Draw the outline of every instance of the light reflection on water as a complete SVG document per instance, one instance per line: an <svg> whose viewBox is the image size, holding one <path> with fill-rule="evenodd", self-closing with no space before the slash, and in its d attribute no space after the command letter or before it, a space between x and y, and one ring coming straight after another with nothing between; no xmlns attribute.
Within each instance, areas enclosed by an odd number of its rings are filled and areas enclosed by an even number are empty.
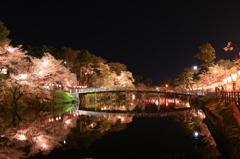
<svg viewBox="0 0 240 159"><path fill-rule="evenodd" d="M149 98L147 99L137 99L129 101L124 100L120 101L117 101L107 100L95 102L90 102L89 104L81 105L80 104L80 109L94 110L101 111L156 111L165 112L174 111L180 109L186 109L190 108L190 104L189 101L180 100L179 98Z"/></svg>
<svg viewBox="0 0 240 159"><path fill-rule="evenodd" d="M18 159L33 156L37 154L36 156L48 155L49 156L53 155L52 151L57 148L58 151L67 153L68 150L77 149L82 153L90 147L96 140L100 139L108 133L106 132L117 132L125 130L128 124L132 123L135 117L159 117L180 116L184 118L183 122L193 123L192 119L186 117L190 115L197 117L202 120L205 116L201 110L191 108L188 101L183 101L175 98L162 98L158 99L150 98L148 99L136 99L132 101L124 101L120 102L108 101L100 101L90 108L88 105L80 106L84 110L79 110L79 105L77 105L67 113L55 116L51 116L42 114L42 116L34 121L24 121L16 128L10 128L5 131L0 139L0 158L14 158Z"/></svg>

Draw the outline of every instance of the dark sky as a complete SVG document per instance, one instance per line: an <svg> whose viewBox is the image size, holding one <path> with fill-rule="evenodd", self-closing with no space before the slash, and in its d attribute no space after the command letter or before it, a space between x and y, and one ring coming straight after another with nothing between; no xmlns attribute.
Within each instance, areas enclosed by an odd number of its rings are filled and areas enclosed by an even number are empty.
<svg viewBox="0 0 240 159"><path fill-rule="evenodd" d="M135 1L97 1L88 0L71 2L71 0L62 2L28 1L13 1L9 0L0 3L0 19L11 32L9 36L12 46L23 45L23 47L32 46L50 45L57 48L63 46L70 47L75 50L84 49L95 55L108 60L108 62L119 62L126 65L129 71L133 73L133 76L140 75L146 78L151 78L156 86L161 77L173 77L182 72L184 68L200 64L199 60L193 57L199 50L199 46L205 43L209 43L215 48L217 59L233 59L237 52L225 52L222 48L230 41L237 46L240 46L240 1L236 2L230 1L226 2L205 0L197 0L185 1L181 0Z"/></svg>

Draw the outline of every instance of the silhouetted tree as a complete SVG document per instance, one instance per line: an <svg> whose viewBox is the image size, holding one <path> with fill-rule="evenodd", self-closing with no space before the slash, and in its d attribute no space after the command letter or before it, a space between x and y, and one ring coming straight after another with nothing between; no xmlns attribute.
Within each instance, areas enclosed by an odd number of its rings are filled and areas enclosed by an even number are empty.
<svg viewBox="0 0 240 159"><path fill-rule="evenodd" d="M0 21L0 45L1 47L5 47L9 45L11 41L9 38L6 37L10 34L10 31L6 28L8 27L4 26L4 23Z"/></svg>
<svg viewBox="0 0 240 159"><path fill-rule="evenodd" d="M147 77L144 81L144 84L149 87L151 87L153 82L152 79L148 78Z"/></svg>
<svg viewBox="0 0 240 159"><path fill-rule="evenodd" d="M133 76L133 77L135 81L134 80L134 85L137 87L141 82L142 84L143 76L137 75L138 76Z"/></svg>
<svg viewBox="0 0 240 159"><path fill-rule="evenodd" d="M172 81L172 78L170 77L165 77L161 79L158 84L159 87L165 87L166 84L170 86Z"/></svg>
<svg viewBox="0 0 240 159"><path fill-rule="evenodd" d="M203 61L202 62L201 65L203 66L199 71L200 74L202 71L206 71L208 68L209 67L216 62L214 61L216 57L215 54L215 49L208 43L206 43L202 45L199 48L199 50L201 51L193 56L199 59Z"/></svg>

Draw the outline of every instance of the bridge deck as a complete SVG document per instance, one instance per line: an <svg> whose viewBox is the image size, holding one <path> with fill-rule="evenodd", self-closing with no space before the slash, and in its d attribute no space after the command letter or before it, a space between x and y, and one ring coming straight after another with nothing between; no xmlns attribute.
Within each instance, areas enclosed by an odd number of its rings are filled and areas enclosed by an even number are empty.
<svg viewBox="0 0 240 159"><path fill-rule="evenodd" d="M180 94L190 95L194 95L203 96L206 94L203 92L179 92L172 90L167 90L163 88L149 88L131 87L106 87L104 88L95 88L77 89L71 89L70 92L72 94L83 94L96 93L113 92L136 92L153 93L166 93L170 94L172 93L182 95Z"/></svg>

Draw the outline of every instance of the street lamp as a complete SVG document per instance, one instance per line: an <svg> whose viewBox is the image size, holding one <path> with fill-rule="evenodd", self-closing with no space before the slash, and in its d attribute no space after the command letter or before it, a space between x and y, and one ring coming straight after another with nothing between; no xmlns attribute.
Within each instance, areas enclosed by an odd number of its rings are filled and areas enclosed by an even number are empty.
<svg viewBox="0 0 240 159"><path fill-rule="evenodd" d="M226 92L227 88L226 86L227 82L227 78L225 78L224 77L223 82L224 87L223 87L225 90Z"/></svg>
<svg viewBox="0 0 240 159"><path fill-rule="evenodd" d="M195 64L193 67L194 75L197 74L198 70L198 68ZM198 79L196 79L197 87L197 92L198 90Z"/></svg>
<svg viewBox="0 0 240 159"><path fill-rule="evenodd" d="M230 84L232 81L232 77L230 76L225 79L227 79L227 83ZM228 85L227 85L227 86L228 91L230 86Z"/></svg>
<svg viewBox="0 0 240 159"><path fill-rule="evenodd" d="M168 89L168 84L166 84L165 86L166 88L166 92Z"/></svg>
<svg viewBox="0 0 240 159"><path fill-rule="evenodd" d="M227 78L223 79L223 83L226 84L227 83L227 79L225 79Z"/></svg>
<svg viewBox="0 0 240 159"><path fill-rule="evenodd" d="M193 70L196 71L198 69L197 66L193 66Z"/></svg>
<svg viewBox="0 0 240 159"><path fill-rule="evenodd" d="M236 86L237 74L231 74L232 79L233 83L233 91L237 90L236 89Z"/></svg>
<svg viewBox="0 0 240 159"><path fill-rule="evenodd" d="M226 78L228 83L231 83L232 79L231 77L228 77Z"/></svg>

